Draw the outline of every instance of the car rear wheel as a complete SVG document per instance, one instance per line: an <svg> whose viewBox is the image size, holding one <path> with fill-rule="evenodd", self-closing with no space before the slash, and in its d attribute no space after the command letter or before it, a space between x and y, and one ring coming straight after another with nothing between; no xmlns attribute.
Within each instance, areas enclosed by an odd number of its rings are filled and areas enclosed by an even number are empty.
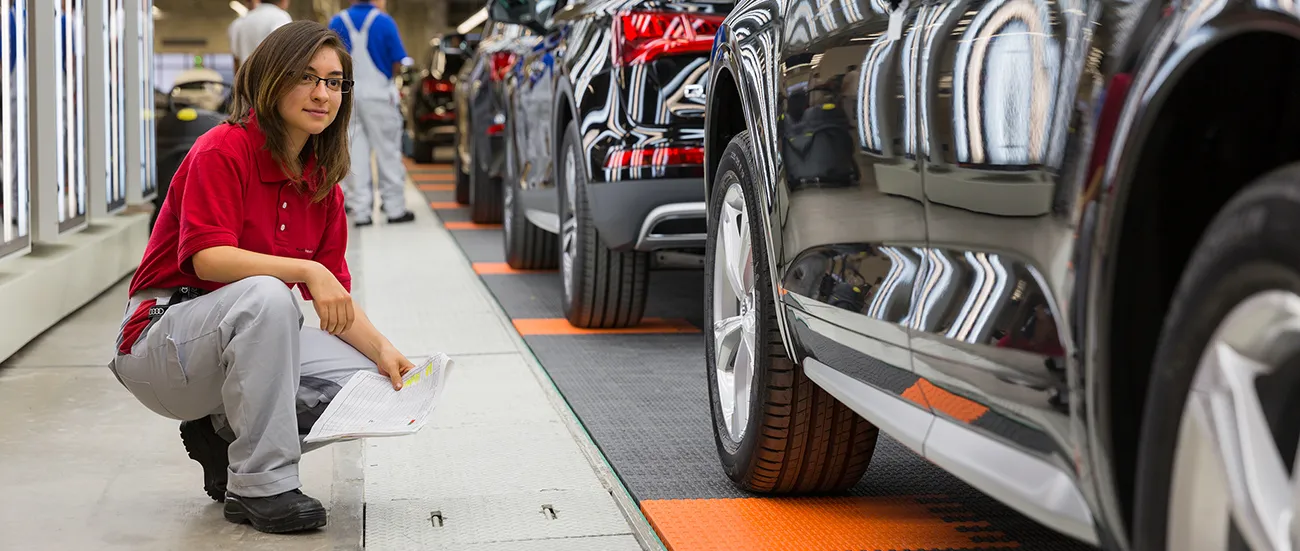
<svg viewBox="0 0 1300 551"><path fill-rule="evenodd" d="M1176 288L1155 356L1142 425L1134 525L1136 549L1293 549L1300 541L1300 521L1292 520L1300 508L1300 477L1295 468L1300 436L1300 240L1300 164L1269 174L1237 195L1220 211L1203 236Z"/></svg>
<svg viewBox="0 0 1300 551"><path fill-rule="evenodd" d="M483 224L500 223L503 211L502 183L499 178L492 178L484 165L489 158L490 152L484 150L480 144L483 140L472 140L474 146L472 150L469 183L471 211L471 220L476 223Z"/></svg>
<svg viewBox="0 0 1300 551"><path fill-rule="evenodd" d="M455 177L454 192L455 196L455 200L458 204L465 205L470 204L470 189L469 174L465 172L465 168L462 162L460 136L458 132L454 138L453 157L453 173Z"/></svg>
<svg viewBox="0 0 1300 551"><path fill-rule="evenodd" d="M504 205L503 222L505 252L507 263L511 268L523 270L554 269L557 258L557 236L536 226L524 217L522 205L517 200L516 188L508 182L503 188Z"/></svg>
<svg viewBox="0 0 1300 551"><path fill-rule="evenodd" d="M586 176L576 122L570 122L566 128L558 169L560 237L559 244L561 277L563 285L565 315L572 325L584 328L623 328L639 324L643 316L648 288L650 258L646 252L615 252L605 247L592 220L586 194Z"/></svg>
<svg viewBox="0 0 1300 551"><path fill-rule="evenodd" d="M430 164L434 162L434 144L428 141L414 140L413 147L413 153L412 157L415 162L422 164Z"/></svg>
<svg viewBox="0 0 1300 551"><path fill-rule="evenodd" d="M758 492L791 493L843 491L858 483L873 456L879 430L812 382L788 356L779 329L760 220L752 216L759 211L754 194L756 172L749 133L744 131L733 139L722 156L710 202L705 265L705 318L712 324L705 331L707 375L717 451L726 474L742 489Z"/></svg>

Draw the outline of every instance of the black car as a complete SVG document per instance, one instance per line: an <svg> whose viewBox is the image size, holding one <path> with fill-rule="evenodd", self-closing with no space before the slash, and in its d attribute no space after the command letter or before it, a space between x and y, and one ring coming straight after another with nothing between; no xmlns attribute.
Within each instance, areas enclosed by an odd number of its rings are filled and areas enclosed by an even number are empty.
<svg viewBox="0 0 1300 551"><path fill-rule="evenodd" d="M435 148L440 145L451 145L454 139L457 114L454 96L455 77L472 53L463 35L444 35L431 39L427 53L428 60L407 84L406 131L412 143L412 157L416 162L429 163L434 161Z"/></svg>
<svg viewBox="0 0 1300 551"><path fill-rule="evenodd" d="M505 116L502 97L505 77L514 66L523 48L522 42L536 38L528 30L520 26L492 20L488 20L470 61L463 66L456 79L455 108L460 115L457 120L454 153L454 171L456 175L456 197L458 202L471 205L471 220L477 223L499 223L502 216L502 172L505 159L503 141Z"/></svg>
<svg viewBox="0 0 1300 551"><path fill-rule="evenodd" d="M665 251L702 254L705 241L704 164L704 87L713 35L731 6L724 2L637 0L577 0L559 6L548 0L520 0L492 3L492 18L525 26L540 36L517 62L506 88L505 245L508 264L521 269L560 265L565 316L574 326L594 328L628 327L641 323L653 253Z"/></svg>
<svg viewBox="0 0 1300 551"><path fill-rule="evenodd" d="M1292 549L1300 542L1300 472L1295 470L1300 424L1300 115L1290 82L1300 74L1300 23L1291 9L1238 0L1157 3L1019 1L741 0L718 32L710 68L705 136L709 208L706 266L706 357L718 455L727 474L738 486L759 492L835 491L853 486L862 477L897 475L868 468L880 430L977 488L1064 534L1111 550Z"/></svg>

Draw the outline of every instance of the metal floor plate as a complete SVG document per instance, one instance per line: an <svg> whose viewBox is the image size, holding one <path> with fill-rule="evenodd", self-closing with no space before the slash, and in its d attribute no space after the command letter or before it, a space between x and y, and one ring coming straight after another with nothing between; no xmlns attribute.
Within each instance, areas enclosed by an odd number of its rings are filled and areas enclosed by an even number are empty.
<svg viewBox="0 0 1300 551"><path fill-rule="evenodd" d="M680 551L724 549L751 550L888 550L1020 548L1045 551L1087 549L1084 545L1045 528L974 489L882 434L870 468L859 484L843 495L817 498L768 498L747 494L730 483L718 462L712 429L701 334L641 334L525 335L524 339L669 549ZM563 319L557 272L529 272L479 275L511 319ZM703 327L702 278L699 271L656 271L652 273L646 316L685 320L697 328ZM477 229L451 232L468 259L477 263L502 263L502 231ZM460 220L465 209L438 209L445 220ZM425 192L429 201L452 201L451 192Z"/></svg>

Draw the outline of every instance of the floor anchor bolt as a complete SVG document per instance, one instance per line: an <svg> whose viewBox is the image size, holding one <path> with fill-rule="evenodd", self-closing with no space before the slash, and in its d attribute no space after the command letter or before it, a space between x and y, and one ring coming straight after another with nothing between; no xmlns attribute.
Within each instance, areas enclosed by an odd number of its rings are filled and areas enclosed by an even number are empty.
<svg viewBox="0 0 1300 551"><path fill-rule="evenodd" d="M541 506L541 511L545 517L549 520L554 520L557 518L557 514L555 510L551 504L545 504Z"/></svg>
<svg viewBox="0 0 1300 551"><path fill-rule="evenodd" d="M432 511L429 519L431 523L432 527L438 528L443 526L443 516L441 511Z"/></svg>

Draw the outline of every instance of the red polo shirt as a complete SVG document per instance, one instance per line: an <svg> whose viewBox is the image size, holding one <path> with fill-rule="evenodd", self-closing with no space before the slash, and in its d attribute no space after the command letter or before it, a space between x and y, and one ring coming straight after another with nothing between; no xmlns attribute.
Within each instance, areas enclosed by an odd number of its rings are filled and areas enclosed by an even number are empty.
<svg viewBox="0 0 1300 551"><path fill-rule="evenodd" d="M194 272L191 259L198 251L215 246L232 246L258 253L317 261L333 272L344 288L351 292L351 278L345 258L348 230L342 189L336 185L327 198L314 204L310 199L320 182L310 181L302 192L287 177L264 146L266 139L253 117L245 126L221 124L199 138L176 172L163 203L142 260L129 288L132 295L143 289L188 286L213 291L225 285L200 279ZM147 323L148 304L144 304L129 320L121 342L128 351ZM305 284L296 284L305 300L312 300ZM307 173L311 173L315 163L309 163Z"/></svg>

